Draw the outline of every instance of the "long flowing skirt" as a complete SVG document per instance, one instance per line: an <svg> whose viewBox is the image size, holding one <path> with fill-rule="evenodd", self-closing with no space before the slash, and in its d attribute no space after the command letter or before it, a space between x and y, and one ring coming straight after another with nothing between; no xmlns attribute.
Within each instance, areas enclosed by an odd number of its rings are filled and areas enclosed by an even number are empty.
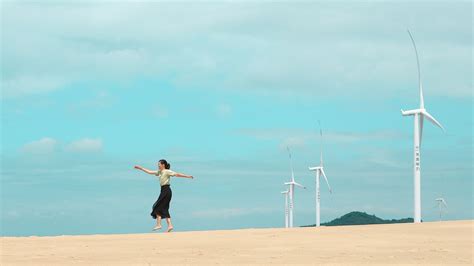
<svg viewBox="0 0 474 266"><path fill-rule="evenodd" d="M169 209L170 202L172 197L172 193L171 189L169 185L163 185L165 186L161 186L161 192L158 198L154 204L153 205L151 215L156 220L157 216L161 216L161 218L170 218Z"/></svg>

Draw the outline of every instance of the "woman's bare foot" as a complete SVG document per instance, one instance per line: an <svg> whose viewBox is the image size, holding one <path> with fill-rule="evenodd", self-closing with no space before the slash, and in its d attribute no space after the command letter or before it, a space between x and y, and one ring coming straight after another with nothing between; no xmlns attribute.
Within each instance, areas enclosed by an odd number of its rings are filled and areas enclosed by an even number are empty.
<svg viewBox="0 0 474 266"><path fill-rule="evenodd" d="M161 229L163 227L161 225L157 225L151 230L154 231Z"/></svg>
<svg viewBox="0 0 474 266"><path fill-rule="evenodd" d="M168 227L167 232L171 232L173 230L173 226L169 226L171 227Z"/></svg>

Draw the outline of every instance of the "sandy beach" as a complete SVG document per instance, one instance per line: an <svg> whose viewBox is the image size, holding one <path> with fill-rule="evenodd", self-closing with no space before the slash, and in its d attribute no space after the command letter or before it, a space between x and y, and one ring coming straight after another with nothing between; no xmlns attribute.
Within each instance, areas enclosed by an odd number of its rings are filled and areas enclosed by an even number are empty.
<svg viewBox="0 0 474 266"><path fill-rule="evenodd" d="M306 264L423 264L427 265L438 264L450 265L457 264L473 265L474 221L429 222L420 224L400 224L349 226L310 228L278 229L254 229L186 232L109 235L62 236L48 237L2 237L2 265L84 264L144 264L247 264L251 263L264 264L276 263L291 264L301 263Z"/></svg>

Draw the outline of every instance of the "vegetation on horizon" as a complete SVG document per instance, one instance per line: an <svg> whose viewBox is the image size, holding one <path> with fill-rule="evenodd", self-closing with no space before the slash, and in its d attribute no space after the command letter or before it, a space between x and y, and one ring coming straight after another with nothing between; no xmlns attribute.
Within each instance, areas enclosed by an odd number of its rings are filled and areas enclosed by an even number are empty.
<svg viewBox="0 0 474 266"><path fill-rule="evenodd" d="M383 219L376 216L365 213L366 212L353 211L333 220L329 222L323 223L320 225L325 226L333 226L354 225L377 224L382 224L403 223L411 223L415 220L412 218L392 219L388 220ZM300 226L302 227L314 227L315 224L311 225Z"/></svg>

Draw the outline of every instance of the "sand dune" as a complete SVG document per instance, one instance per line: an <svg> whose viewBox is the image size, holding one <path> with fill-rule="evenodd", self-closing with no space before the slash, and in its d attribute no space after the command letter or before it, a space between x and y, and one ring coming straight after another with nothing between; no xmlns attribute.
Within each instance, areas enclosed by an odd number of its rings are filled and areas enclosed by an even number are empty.
<svg viewBox="0 0 474 266"><path fill-rule="evenodd" d="M2 237L1 259L2 265L35 264L135 264L214 264L249 263L268 264L272 263L337 264L364 264L368 263L381 264L464 264L473 265L474 229L474 221L465 221L433 222L418 224L397 224L310 228L278 229L255 229L187 232L107 235L64 236L48 237Z"/></svg>

